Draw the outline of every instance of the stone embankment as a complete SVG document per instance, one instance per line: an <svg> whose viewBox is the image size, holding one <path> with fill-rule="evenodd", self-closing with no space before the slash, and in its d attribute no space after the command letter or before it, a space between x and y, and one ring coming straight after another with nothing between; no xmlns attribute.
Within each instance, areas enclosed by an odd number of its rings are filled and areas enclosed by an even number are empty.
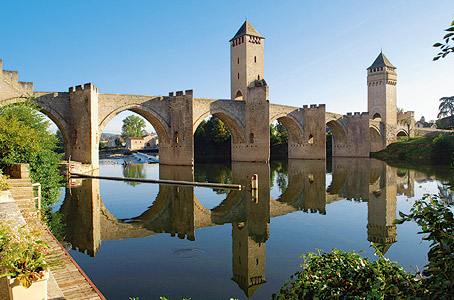
<svg viewBox="0 0 454 300"><path fill-rule="evenodd" d="M0 221L12 222L16 226L28 225L38 227L42 229L42 239L51 246L49 260L59 259L60 264L56 267L52 268L48 283L48 299L53 300L70 299L79 300L86 299L95 300L105 299L81 269L47 228L39 219L39 214L35 206L32 183L29 174L28 165L22 164L15 166L10 172L11 179L7 180L10 188L10 193L7 197L0 198ZM0 283L0 299L9 299L6 282L6 278L1 278Z"/></svg>

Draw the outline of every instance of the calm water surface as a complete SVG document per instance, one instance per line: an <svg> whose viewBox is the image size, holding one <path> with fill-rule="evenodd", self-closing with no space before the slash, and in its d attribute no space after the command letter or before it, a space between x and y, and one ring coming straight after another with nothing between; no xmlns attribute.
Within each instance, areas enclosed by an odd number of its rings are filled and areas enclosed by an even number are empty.
<svg viewBox="0 0 454 300"><path fill-rule="evenodd" d="M126 299L139 296L140 300L155 299L165 296L173 300L192 297L192 299L269 299L299 267L301 254L319 249L366 250L363 255L373 258L373 251L370 247L371 242L381 243L385 248L387 257L398 262L408 270L413 266L424 267L429 244L422 241L415 223L391 224L399 211L408 212L414 199L421 198L424 193L439 193L440 182L414 170L393 168L378 160L366 159L335 159L331 162L302 160L267 164L247 163L217 164L197 164L194 168L152 165L132 165L127 167L109 162L102 162L98 174L110 176L249 184L249 178L255 173L259 175L258 199L253 198L250 190L235 191L101 180L74 180L63 193L58 209L63 213L66 226L66 239L72 246L70 253L107 299Z"/></svg>

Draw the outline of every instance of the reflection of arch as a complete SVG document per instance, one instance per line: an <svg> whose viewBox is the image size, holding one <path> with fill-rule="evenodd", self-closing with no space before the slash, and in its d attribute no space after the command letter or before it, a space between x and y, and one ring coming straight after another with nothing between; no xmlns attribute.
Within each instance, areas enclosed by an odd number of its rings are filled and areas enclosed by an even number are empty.
<svg viewBox="0 0 454 300"><path fill-rule="evenodd" d="M340 122L334 119L333 120L329 120L326 124L329 128L331 131L333 135L333 142L332 144L333 148L339 145L343 145L347 144L347 140L346 131Z"/></svg>
<svg viewBox="0 0 454 300"><path fill-rule="evenodd" d="M124 111L129 110L138 114L143 117L148 121L149 121L157 133L160 140L166 142L170 140L168 132L169 125L167 123L158 113L153 110L143 106L139 104L132 104L130 105L126 105L118 108L109 113L104 119L100 121L99 126L99 133L103 133L103 130L110 120L120 113Z"/></svg>
<svg viewBox="0 0 454 300"><path fill-rule="evenodd" d="M239 89L235 95L234 101L235 100L243 100L243 95L241 91Z"/></svg>
<svg viewBox="0 0 454 300"><path fill-rule="evenodd" d="M382 138L379 131L376 127L372 126L369 128L370 138L370 144L371 148L370 151L373 152L379 151L383 149L383 145Z"/></svg>
<svg viewBox="0 0 454 300"><path fill-rule="evenodd" d="M284 126L287 130L288 134L288 143L290 144L294 143L299 144L303 144L303 137L304 131L302 127L301 128L300 123L291 116L283 113L284 114L279 114L274 116L270 118L270 124L271 124L276 120L277 120L284 125Z"/></svg>
<svg viewBox="0 0 454 300"><path fill-rule="evenodd" d="M229 130L231 134L233 144L234 143L244 143L246 140L245 134L243 129L244 127L235 115L231 115L229 111L222 109L217 109L212 111L208 111L204 113L194 122L193 129L193 134L194 134L201 122L206 118L211 115L219 119L226 125Z"/></svg>

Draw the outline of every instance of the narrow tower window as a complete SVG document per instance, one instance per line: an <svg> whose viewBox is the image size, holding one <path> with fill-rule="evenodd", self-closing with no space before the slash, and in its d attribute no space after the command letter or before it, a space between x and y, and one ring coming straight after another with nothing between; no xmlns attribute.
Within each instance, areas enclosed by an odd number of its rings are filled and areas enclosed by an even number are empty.
<svg viewBox="0 0 454 300"><path fill-rule="evenodd" d="M237 73L237 76L239 80L239 73Z"/></svg>
<svg viewBox="0 0 454 300"><path fill-rule="evenodd" d="M254 63L256 63L256 56L254 56Z"/></svg>
<svg viewBox="0 0 454 300"><path fill-rule="evenodd" d="M250 142L251 144L254 143L254 134L252 133L250 133Z"/></svg>
<svg viewBox="0 0 454 300"><path fill-rule="evenodd" d="M240 60L238 56L237 61L237 63L238 65Z"/></svg>
<svg viewBox="0 0 454 300"><path fill-rule="evenodd" d="M260 75L257 76L258 80L260 80Z"/></svg>
<svg viewBox="0 0 454 300"><path fill-rule="evenodd" d="M175 131L174 134L174 140L177 145L179 142L179 138L178 131Z"/></svg>

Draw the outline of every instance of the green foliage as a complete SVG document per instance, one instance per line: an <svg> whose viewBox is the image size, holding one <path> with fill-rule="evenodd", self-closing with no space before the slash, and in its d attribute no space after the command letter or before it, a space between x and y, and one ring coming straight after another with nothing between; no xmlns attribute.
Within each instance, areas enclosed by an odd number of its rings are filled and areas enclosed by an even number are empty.
<svg viewBox="0 0 454 300"><path fill-rule="evenodd" d="M454 136L449 134L443 134L445 135L440 134L435 138L433 140L433 147L432 145L433 153L433 160L439 162L445 162L449 163L452 161L454 149Z"/></svg>
<svg viewBox="0 0 454 300"><path fill-rule="evenodd" d="M423 137L419 136L409 139L405 138L396 142L392 143L385 149L375 153L371 153L371 157L377 158L389 161L406 161L411 162L418 161L431 162L435 164L448 164L452 161L454 149L454 135L450 134L441 134L437 136L425 136Z"/></svg>
<svg viewBox="0 0 454 300"><path fill-rule="evenodd" d="M426 234L422 239L431 242L428 254L428 262L422 273L424 277L424 287L428 290L427 298L438 299L454 299L454 218L452 209L443 199L436 195L431 195L425 194L422 199L415 202L409 214L399 213L401 219L394 222L400 224L409 221L415 221L421 228L420 234Z"/></svg>
<svg viewBox="0 0 454 300"><path fill-rule="evenodd" d="M65 149L64 148L64 138L60 130L58 128L55 134L55 135L55 136L57 140L56 149L54 150L58 153L64 153Z"/></svg>
<svg viewBox="0 0 454 300"><path fill-rule="evenodd" d="M442 103L439 104L439 114L438 112L437 118L445 117L454 115L454 96L450 96L452 97L443 97L438 100Z"/></svg>
<svg viewBox="0 0 454 300"><path fill-rule="evenodd" d="M123 165L123 176L127 178L138 178L142 179L146 178L146 175L145 170L143 164L130 164L126 165ZM132 186L136 186L142 183L138 182L132 182L126 181L127 184Z"/></svg>
<svg viewBox="0 0 454 300"><path fill-rule="evenodd" d="M122 139L121 141L120 137L119 137L115 139L115 145L118 147L122 146Z"/></svg>
<svg viewBox="0 0 454 300"><path fill-rule="evenodd" d="M288 134L287 130L283 124L279 120L274 124L270 124L270 147L271 145L270 153L271 157L276 158L286 158L288 154Z"/></svg>
<svg viewBox="0 0 454 300"><path fill-rule="evenodd" d="M9 178L5 175L4 175L2 170L0 168L0 191L4 191L9 190L9 185L8 187L7 178Z"/></svg>
<svg viewBox="0 0 454 300"><path fill-rule="evenodd" d="M213 160L224 161L229 161L231 153L231 135L226 125L219 119L213 116L207 121L203 120L199 125L194 135L194 148L196 160L201 161Z"/></svg>
<svg viewBox="0 0 454 300"><path fill-rule="evenodd" d="M372 262L353 251L345 252L341 250L334 249L330 252L309 253L302 255L303 260L302 269L296 272L284 285L279 292L273 295L272 299L415 299L419 292L420 282L416 276L411 274L395 263L382 256L376 261Z"/></svg>
<svg viewBox="0 0 454 300"><path fill-rule="evenodd" d="M125 139L129 137L140 137L146 134L145 129L146 125L145 121L141 117L133 115L131 115L122 120L123 121L121 137Z"/></svg>
<svg viewBox="0 0 454 300"><path fill-rule="evenodd" d="M7 105L0 107L0 165L5 166L10 166L17 163L28 163L30 166L30 175L33 181L41 183L42 189L42 208L44 215L50 211L50 206L57 201L60 191L60 185L61 177L58 170L61 157L53 151L56 147L57 140L55 136L48 131L49 122L44 120L44 116L39 113L35 105L30 100L25 103Z"/></svg>
<svg viewBox="0 0 454 300"><path fill-rule="evenodd" d="M434 44L433 47L440 48L440 52L432 59L435 61L441 58L445 58L448 54L454 52L454 45L451 44L454 42L454 21L452 21L449 28L445 29L446 33L443 38L445 42L439 43L439 42Z"/></svg>
<svg viewBox="0 0 454 300"><path fill-rule="evenodd" d="M57 262L46 262L45 257L50 247L48 244L40 239L41 234L38 228L32 229L24 226L20 227L12 228L5 224L0 223L0 269L4 269L0 277L11 276L17 278L22 286L29 288L33 281L43 277L43 271Z"/></svg>

